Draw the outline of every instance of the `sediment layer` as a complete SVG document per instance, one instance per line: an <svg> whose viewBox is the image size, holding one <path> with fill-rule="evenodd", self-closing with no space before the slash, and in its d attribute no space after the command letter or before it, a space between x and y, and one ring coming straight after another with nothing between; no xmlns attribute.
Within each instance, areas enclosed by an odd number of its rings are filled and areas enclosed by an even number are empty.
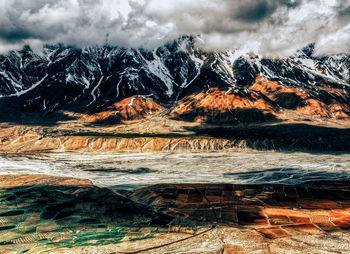
<svg viewBox="0 0 350 254"><path fill-rule="evenodd" d="M73 151L86 152L201 152L230 151L267 150L290 151L350 151L350 129L302 124L277 124L273 125L266 125L256 126L200 128L192 127L190 134L172 133L157 133L153 134L145 133L134 133L106 132L76 131L72 130L66 131L62 130L58 131L53 128L46 128L44 132L42 128L16 127L3 128L0 132L0 153L7 153L55 152Z"/></svg>

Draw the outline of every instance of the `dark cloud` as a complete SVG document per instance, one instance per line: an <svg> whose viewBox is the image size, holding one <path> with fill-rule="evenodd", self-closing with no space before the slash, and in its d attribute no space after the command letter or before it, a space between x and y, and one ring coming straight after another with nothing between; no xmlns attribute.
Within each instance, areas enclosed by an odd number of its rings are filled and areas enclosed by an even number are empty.
<svg viewBox="0 0 350 254"><path fill-rule="evenodd" d="M344 3L339 7L338 8L338 13L340 17L349 17L350 15L350 3Z"/></svg>
<svg viewBox="0 0 350 254"><path fill-rule="evenodd" d="M245 3L240 6L242 8L238 8L234 17L240 20L248 22L258 22L264 20L275 12L277 8L277 6L276 2L272 2L267 0L259 0L255 1L248 1L248 3Z"/></svg>
<svg viewBox="0 0 350 254"><path fill-rule="evenodd" d="M25 43L38 48L42 45L48 43L61 43L83 47L91 45L99 45L105 43L107 39L109 44L130 47L146 47L151 48L178 37L184 34L201 35L208 49L216 49L239 48L243 50L249 50L268 55L288 54L310 43L315 43L315 51L321 54L340 52L349 52L350 8L350 0L195 0L70 0L2 0L0 4L0 53L22 47Z"/></svg>
<svg viewBox="0 0 350 254"><path fill-rule="evenodd" d="M0 29L0 38L8 42L14 42L21 41L27 39L33 38L34 34L29 31L28 31L25 29L18 28L16 29L10 30Z"/></svg>
<svg viewBox="0 0 350 254"><path fill-rule="evenodd" d="M259 22L267 19L280 8L286 7L287 8L294 8L298 6L301 2L300 0L297 1L293 0L255 0L249 1L251 0L241 1L241 2L236 9L236 14L235 12L234 18L236 18L246 22ZM232 4L237 4L233 2Z"/></svg>

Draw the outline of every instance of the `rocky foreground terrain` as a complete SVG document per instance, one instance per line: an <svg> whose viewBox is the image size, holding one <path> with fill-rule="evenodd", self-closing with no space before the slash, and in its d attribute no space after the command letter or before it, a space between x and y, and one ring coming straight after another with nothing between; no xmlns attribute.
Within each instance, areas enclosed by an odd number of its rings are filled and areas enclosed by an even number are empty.
<svg viewBox="0 0 350 254"><path fill-rule="evenodd" d="M41 175L9 175L0 177L0 197L1 201L0 214L0 253L226 253L347 253L349 249L350 223L350 195L349 182L311 182L296 187L281 185L241 185L189 184L179 185L169 184L157 185L134 191L114 191L93 186L89 180Z"/></svg>

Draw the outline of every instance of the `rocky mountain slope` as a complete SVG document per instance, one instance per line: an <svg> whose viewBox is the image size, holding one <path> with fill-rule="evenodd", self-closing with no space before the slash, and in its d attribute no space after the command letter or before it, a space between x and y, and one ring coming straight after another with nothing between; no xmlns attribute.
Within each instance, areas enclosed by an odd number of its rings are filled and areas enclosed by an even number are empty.
<svg viewBox="0 0 350 254"><path fill-rule="evenodd" d="M274 59L269 59L250 53L240 51L216 52L205 52L199 48L195 38L184 37L176 41L165 45L152 51L108 46L79 49L60 45L45 47L41 53L35 53L28 46L21 51L11 52L7 55L0 56L0 102L3 120L14 118L18 119L18 112L33 112L48 116L55 112L66 111L83 114L88 121L98 121L119 122L125 120L141 119L161 111L170 117L192 121L230 123L271 121L277 118L281 110L293 110L306 114L338 119L348 119L350 114L349 102L350 82L350 55L345 54L320 57L313 56L313 44L289 57Z"/></svg>

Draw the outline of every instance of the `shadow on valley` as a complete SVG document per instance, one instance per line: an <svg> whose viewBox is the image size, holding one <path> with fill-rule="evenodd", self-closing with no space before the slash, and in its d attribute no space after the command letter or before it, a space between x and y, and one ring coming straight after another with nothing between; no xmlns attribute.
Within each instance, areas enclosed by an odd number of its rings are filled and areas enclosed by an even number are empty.
<svg viewBox="0 0 350 254"><path fill-rule="evenodd" d="M34 125L38 126L49 127L57 125L58 122L64 122L74 120L76 120L76 118L66 115L60 112L49 113L37 112L21 112L6 110L6 107L3 108L5 109L0 112L0 123L6 123L18 125L23 125L30 126ZM0 104L0 108L4 105Z"/></svg>
<svg viewBox="0 0 350 254"><path fill-rule="evenodd" d="M266 125L253 125L233 127L215 127L204 124L199 127L186 127L187 130L195 132L199 136L203 135L216 138L232 139L238 141L245 140L247 148L259 150L295 151L325 153L323 152L339 152L346 153L350 152L350 129L344 129L319 126L304 124L282 124Z"/></svg>
<svg viewBox="0 0 350 254"><path fill-rule="evenodd" d="M180 113L174 113L173 119L178 120L190 122L195 122L197 119L208 124L228 124L253 123L276 122L282 122L276 116L270 113L265 112L262 110L254 108L238 108L230 110L229 109L224 111L217 109L209 109L205 107L200 107L192 106L192 108L187 109L187 111Z"/></svg>
<svg viewBox="0 0 350 254"><path fill-rule="evenodd" d="M141 174L145 174L157 172L158 171L154 170L148 168L140 167L142 168L132 169L124 169L110 168L106 168L88 169L84 169L84 171L100 173L105 173L103 172L110 173L115 173L132 174L137 175Z"/></svg>

